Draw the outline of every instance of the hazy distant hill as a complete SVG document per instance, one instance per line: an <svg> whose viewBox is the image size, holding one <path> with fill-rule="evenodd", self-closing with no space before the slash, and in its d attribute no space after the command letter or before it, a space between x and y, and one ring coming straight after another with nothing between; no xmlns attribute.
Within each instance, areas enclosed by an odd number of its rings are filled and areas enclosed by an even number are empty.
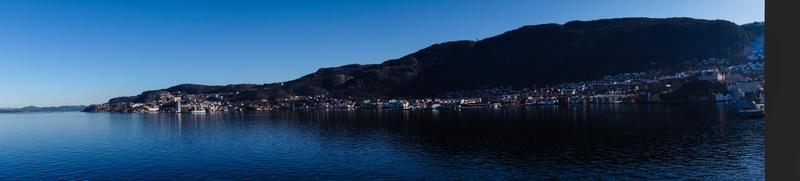
<svg viewBox="0 0 800 181"><path fill-rule="evenodd" d="M246 84L219 86L184 84L164 89L168 91L181 91L187 93L204 93L241 92L233 99L254 100L295 95L327 94L334 96L373 97L392 96L430 96L449 91L501 86L526 87L551 83L595 79L605 75L647 70L677 68L687 62L713 57L743 60L746 47L763 33L763 23L755 23L742 26L723 20L706 20L686 18L621 18L589 21L574 21L563 24L546 24L526 26L492 37L477 41L462 40L436 44L397 59L389 60L379 64L359 65L355 64L329 68L322 68L315 72L288 82L268 84ZM153 90L137 96L115 98L109 102L138 102L152 97Z"/></svg>
<svg viewBox="0 0 800 181"><path fill-rule="evenodd" d="M43 107L29 106L21 108L0 108L0 113L4 113L25 112L63 112L80 111L86 108L88 106L81 105L77 105L79 106L67 106L47 107Z"/></svg>

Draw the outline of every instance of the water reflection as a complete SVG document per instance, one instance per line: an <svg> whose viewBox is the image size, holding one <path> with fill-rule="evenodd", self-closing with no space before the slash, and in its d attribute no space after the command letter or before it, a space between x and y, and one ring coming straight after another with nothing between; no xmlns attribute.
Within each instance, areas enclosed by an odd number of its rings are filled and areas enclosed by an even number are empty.
<svg viewBox="0 0 800 181"><path fill-rule="evenodd" d="M51 170L42 173L74 172L99 164L107 166L97 172L79 172L90 178L146 178L154 175L193 178L224 178L228 176L295 178L403 178L408 179L542 178L581 179L603 177L654 178L701 177L722 179L741 178L763 178L763 120L742 120L730 114L722 105L704 104L673 105L649 104L634 105L611 104L599 105L521 107L502 109L479 109L412 111L397 110L393 111L362 110L358 111L288 111L251 114L230 113L220 114L81 114L83 120L106 126L108 133L91 137L99 144L85 154L104 153L87 160L70 159L76 155L52 152L54 160L73 165L73 169ZM0 152L0 158L13 159L11 155L26 155L21 150L12 150L13 154ZM0 175L26 173L0 170Z"/></svg>

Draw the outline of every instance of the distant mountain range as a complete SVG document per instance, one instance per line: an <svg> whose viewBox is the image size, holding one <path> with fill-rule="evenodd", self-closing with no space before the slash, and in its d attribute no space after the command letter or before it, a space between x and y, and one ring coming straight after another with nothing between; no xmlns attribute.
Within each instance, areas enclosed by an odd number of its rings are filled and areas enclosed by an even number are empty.
<svg viewBox="0 0 800 181"><path fill-rule="evenodd" d="M49 107L45 107L29 106L21 108L0 108L0 113L6 113L27 112L65 112L80 111L86 108L88 106L82 105L78 105L76 106L65 106Z"/></svg>
<svg viewBox="0 0 800 181"><path fill-rule="evenodd" d="M222 86L183 84L160 90L148 91L136 96L114 98L108 102L141 102L155 97L157 91L181 92L190 94L239 92L232 100L250 100L273 99L296 95L318 95L323 94L336 97L411 97L436 96L449 91L478 89L498 86L527 87L570 81L576 81L596 79L606 75L657 69L663 70L678 69L695 61L710 58L724 58L735 61L743 61L749 46L763 35L764 23L752 23L741 26L725 20L707 20L687 18L619 18L588 21L573 21L562 24L546 24L525 26L492 37L477 41L462 40L435 44L410 54L378 64L353 64L330 68L322 68L315 72L291 81L267 84L237 84Z"/></svg>

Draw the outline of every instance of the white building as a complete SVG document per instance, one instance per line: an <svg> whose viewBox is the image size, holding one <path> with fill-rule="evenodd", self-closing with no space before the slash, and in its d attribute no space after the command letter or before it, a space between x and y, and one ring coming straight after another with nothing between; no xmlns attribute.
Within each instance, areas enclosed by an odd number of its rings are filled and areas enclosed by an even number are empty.
<svg viewBox="0 0 800 181"><path fill-rule="evenodd" d="M724 81L725 79L725 74L723 74L719 71L715 69L713 70L709 70L701 72L698 78L699 80L714 81Z"/></svg>
<svg viewBox="0 0 800 181"><path fill-rule="evenodd" d="M176 112L182 112L181 105L181 98L179 97L175 97L176 105Z"/></svg>

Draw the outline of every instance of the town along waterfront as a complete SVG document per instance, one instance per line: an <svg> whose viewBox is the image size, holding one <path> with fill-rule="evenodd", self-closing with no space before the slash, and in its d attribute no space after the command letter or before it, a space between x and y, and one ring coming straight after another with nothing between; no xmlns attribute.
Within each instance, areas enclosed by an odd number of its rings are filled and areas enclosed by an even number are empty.
<svg viewBox="0 0 800 181"><path fill-rule="evenodd" d="M285 111L254 113L184 114L169 113L142 114L98 113L38 113L0 114L0 178L44 179L197 178L289 178L368 179L389 178L412 179L471 179L540 178L585 179L615 177L642 179L694 178L759 180L764 178L764 119L739 119L720 104L699 103L695 104L593 104L573 106L523 106L497 109L427 110Z"/></svg>

